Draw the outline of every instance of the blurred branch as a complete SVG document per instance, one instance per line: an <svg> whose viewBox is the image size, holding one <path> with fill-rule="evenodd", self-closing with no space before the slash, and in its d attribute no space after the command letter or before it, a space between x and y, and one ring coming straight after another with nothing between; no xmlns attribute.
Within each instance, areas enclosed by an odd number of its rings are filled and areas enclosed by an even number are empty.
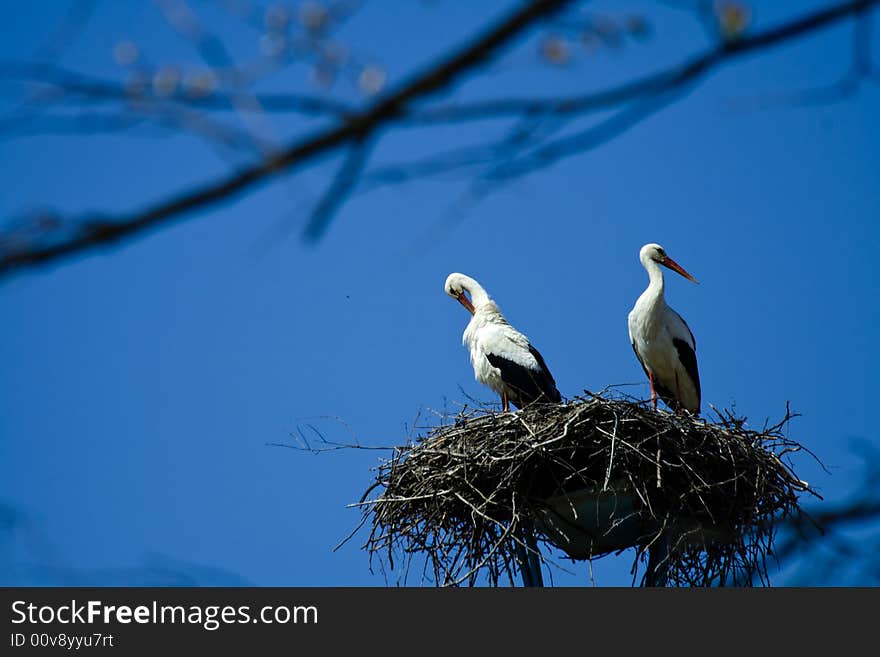
<svg viewBox="0 0 880 657"><path fill-rule="evenodd" d="M166 20L173 29L191 44L211 70L221 70L236 71L235 63L222 40L206 28L184 0L154 0ZM248 87L248 81L235 76L231 81L237 92L229 97L230 106L249 129L248 133L252 140L255 148L264 152L274 150L273 146L268 144L261 146L260 142L264 140L261 136L264 132L261 120L263 112L262 107Z"/></svg>
<svg viewBox="0 0 880 657"><path fill-rule="evenodd" d="M46 263L102 245L118 242L192 211L235 197L254 185L307 162L344 144L361 141L370 133L402 114L409 103L447 87L468 71L483 63L539 19L563 8L570 0L537 0L524 6L501 21L467 45L403 85L399 90L386 96L364 112L352 115L339 125L297 141L281 152L266 158L263 162L219 181L180 193L168 200L131 215L118 217L96 216L84 218L70 237L52 245L7 252L0 257L0 275L15 269Z"/></svg>
<svg viewBox="0 0 880 657"><path fill-rule="evenodd" d="M772 556L780 568L789 568L801 577L795 577L802 585L815 586L833 582L840 586L847 574L855 574L855 581L863 584L872 578L880 584L880 537L875 530L880 516L880 451L869 443L853 446L859 449L864 466L862 480L848 498L836 503L821 502L777 524Z"/></svg>
<svg viewBox="0 0 880 657"><path fill-rule="evenodd" d="M844 100L856 94L865 83L880 84L880 68L873 62L872 49L872 39L873 29L872 16L865 11L855 20L850 65L839 79L829 84L804 90L778 93L766 93L752 99L733 101L730 105L735 109L754 109L761 110L784 107L824 105Z"/></svg>
<svg viewBox="0 0 880 657"><path fill-rule="evenodd" d="M0 61L0 78L44 85L48 87L45 98L48 102L56 98L68 103L73 100L85 103L97 103L118 102L128 104L180 104L207 110L235 110L236 91L223 90L204 95L189 95L178 93L167 96L159 96L149 92L147 88L134 83L124 84L71 71L59 66L49 64ZM261 111L335 117L340 118L354 113L355 108L345 103L329 98L305 94L275 93L261 93L254 96L259 104Z"/></svg>
<svg viewBox="0 0 880 657"><path fill-rule="evenodd" d="M311 215L310 221L306 228L306 236L310 239L319 239L339 207L344 204L358 181L368 158L372 145L364 140L355 142L333 180L315 207Z"/></svg>
<svg viewBox="0 0 880 657"><path fill-rule="evenodd" d="M678 98L671 90L657 98L648 98L628 106L596 125L576 134L564 137L541 146L505 166L495 168L486 174L485 179L492 181L506 180L522 176L567 157L593 149L626 131Z"/></svg>
<svg viewBox="0 0 880 657"><path fill-rule="evenodd" d="M15 248L0 246L0 276L24 268L50 263L104 245L118 243L187 215L236 198L257 185L311 163L342 148L351 148L349 159L314 210L305 235L316 240L357 183L366 160L367 149L360 147L386 126L397 123L421 124L505 117L527 117L559 115L582 116L590 112L623 107L606 125L606 133L597 133L597 127L538 146L533 139L511 140L513 133L499 143L519 143L507 156L516 156L521 148L532 147L522 158L509 161L488 178L501 178L521 175L602 142L627 129L727 62L792 40L856 15L861 17L880 0L848 0L749 36L738 34L724 39L703 53L677 65L608 90L558 99L504 99L464 105L414 109L415 103L446 88L487 61L540 20L559 12L573 0L536 0L524 5L463 46L362 110L336 112L338 123L293 141L285 147L265 155L263 161L193 189L186 189L142 210L120 215L93 214L70 218L54 217L53 225L64 227L66 234L46 245L1 239ZM63 80L65 85L79 84L84 96L118 98L124 87L74 77ZM221 96L208 96L186 102L209 103L219 107L228 101ZM293 106L318 110L320 104L297 97ZM55 66L36 69L49 79L62 73ZM15 66L5 65L0 73L14 71ZM260 106L269 107L263 97ZM627 108L631 100L640 102ZM434 174L439 168L428 166Z"/></svg>
<svg viewBox="0 0 880 657"><path fill-rule="evenodd" d="M777 539L774 555L779 564L793 568L792 585L804 585L815 586L831 583L844 586L848 575L858 585L867 585L872 581L880 584L880 536L876 531L876 524L880 516L880 497L877 490L867 485L848 501L826 508L820 508L781 527L781 538Z"/></svg>
<svg viewBox="0 0 880 657"><path fill-rule="evenodd" d="M406 120L415 123L482 120L514 115L578 115L605 110L643 96L662 93L695 80L719 65L739 57L780 44L822 28L855 14L863 14L878 4L880 0L856 0L839 4L754 35L720 43L715 47L681 64L607 90L561 98L533 99L502 99L462 105L438 106L411 114ZM860 32L861 36L857 41L859 51L863 53L867 50L870 38L869 29L863 27ZM869 17L860 15L859 22L868 21Z"/></svg>
<svg viewBox="0 0 880 657"><path fill-rule="evenodd" d="M482 178L483 183L520 177L570 156L588 151L614 138L678 99L711 70L730 59L778 44L824 26L853 12L861 14L877 1L872 0L833 7L751 37L744 37L734 42L721 42L718 46L679 65L602 91L559 98L537 99L503 99L463 105L438 106L417 112L404 120L416 123L448 122L491 119L512 116L573 118L624 106L621 110L610 117L582 131L545 144L501 166L493 166ZM498 142L476 147L470 147L413 162L385 166L366 173L366 181L374 186L437 175L494 161L499 150ZM870 39L869 30L861 24L869 20L868 15L861 15L854 51L864 63Z"/></svg>
<svg viewBox="0 0 880 657"><path fill-rule="evenodd" d="M97 112L88 114L38 115L28 115L0 118L0 138L19 137L56 134L61 135L88 135L100 133L108 133L125 131L149 121L147 117L125 114L105 112Z"/></svg>
<svg viewBox="0 0 880 657"><path fill-rule="evenodd" d="M237 128L233 125L218 121L186 107L172 107L156 113L95 112L85 113L22 114L0 119L0 139L22 138L39 135L86 135L115 133L131 131L137 128L158 128L171 134L183 132L203 139L212 145L217 145L233 150L261 154L273 148L273 144L265 139Z"/></svg>

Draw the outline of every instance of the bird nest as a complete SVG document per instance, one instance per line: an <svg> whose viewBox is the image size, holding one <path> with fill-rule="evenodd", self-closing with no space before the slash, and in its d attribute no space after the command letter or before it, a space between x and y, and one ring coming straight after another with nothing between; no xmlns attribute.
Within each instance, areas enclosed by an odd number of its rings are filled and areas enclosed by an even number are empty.
<svg viewBox="0 0 880 657"><path fill-rule="evenodd" d="M785 456L803 448L785 435L792 414L787 411L781 422L755 431L731 412L718 412L716 421L652 410L643 402L587 393L564 404L540 404L512 413L465 408L448 423L433 428L415 442L395 449L391 458L380 463L377 476L361 503L371 531L364 548L385 567L408 569L420 555L424 557L422 572L438 586L514 584L529 564L549 573L564 560L588 560L634 548L633 583L669 585L768 584L766 565L778 523L800 514L799 495L812 490L795 475Z"/></svg>

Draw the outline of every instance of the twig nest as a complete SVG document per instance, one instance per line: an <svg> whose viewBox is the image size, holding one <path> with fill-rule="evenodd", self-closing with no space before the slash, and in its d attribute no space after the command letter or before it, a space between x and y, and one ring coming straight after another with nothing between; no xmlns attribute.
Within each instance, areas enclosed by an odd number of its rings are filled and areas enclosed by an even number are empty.
<svg viewBox="0 0 880 657"><path fill-rule="evenodd" d="M514 584L519 567L516 554L523 530L537 532L545 566L553 565L551 545L573 560L590 559L635 547L637 562L647 547L662 546L665 582L694 585L766 582L765 558L772 546L775 523L800 512L799 496L811 489L795 475L785 456L802 448L783 434L793 416L789 411L779 423L755 431L729 412L719 412L717 421L653 411L642 402L587 393L567 403L536 405L511 414L466 408L449 423L434 428L416 442L396 449L392 458L383 462L368 493L382 488L381 494L362 503L372 529L365 548L393 569L403 555L407 569L415 556L424 555L426 571L437 585Z"/></svg>

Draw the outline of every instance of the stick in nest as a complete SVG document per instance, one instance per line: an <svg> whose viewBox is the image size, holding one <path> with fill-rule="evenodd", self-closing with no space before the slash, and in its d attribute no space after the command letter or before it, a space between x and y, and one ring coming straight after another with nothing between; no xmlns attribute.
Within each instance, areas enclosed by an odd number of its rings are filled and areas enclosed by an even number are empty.
<svg viewBox="0 0 880 657"><path fill-rule="evenodd" d="M392 457L381 463L371 487L382 492L362 501L363 519L372 527L364 549L393 568L394 554L423 556L437 586L484 583L496 585L515 581L521 559L516 556L521 528L535 526L542 548L540 558L545 567L561 567L547 556L555 549L573 560L590 559L636 547L636 566L650 546L663 546L662 558L654 557L660 580L672 585L695 585L768 583L765 561L773 543L776 523L801 513L799 495L812 492L786 462L786 455L802 448L784 434L793 416L789 410L781 421L758 432L747 428L746 420L722 411L714 423L699 418L652 411L642 401L588 393L567 403L534 405L512 414L464 408L451 422L432 429L418 440L394 449Z"/></svg>

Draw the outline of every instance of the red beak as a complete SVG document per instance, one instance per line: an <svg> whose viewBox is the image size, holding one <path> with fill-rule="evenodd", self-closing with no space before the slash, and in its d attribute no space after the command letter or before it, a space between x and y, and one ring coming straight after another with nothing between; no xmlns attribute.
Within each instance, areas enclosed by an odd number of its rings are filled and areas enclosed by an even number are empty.
<svg viewBox="0 0 880 657"><path fill-rule="evenodd" d="M661 264L676 272L692 282L699 284L699 282L682 267L676 262L672 259L667 256L664 260L661 261Z"/></svg>
<svg viewBox="0 0 880 657"><path fill-rule="evenodd" d="M457 299L472 315L475 313L475 309L469 298L462 292L457 295Z"/></svg>

